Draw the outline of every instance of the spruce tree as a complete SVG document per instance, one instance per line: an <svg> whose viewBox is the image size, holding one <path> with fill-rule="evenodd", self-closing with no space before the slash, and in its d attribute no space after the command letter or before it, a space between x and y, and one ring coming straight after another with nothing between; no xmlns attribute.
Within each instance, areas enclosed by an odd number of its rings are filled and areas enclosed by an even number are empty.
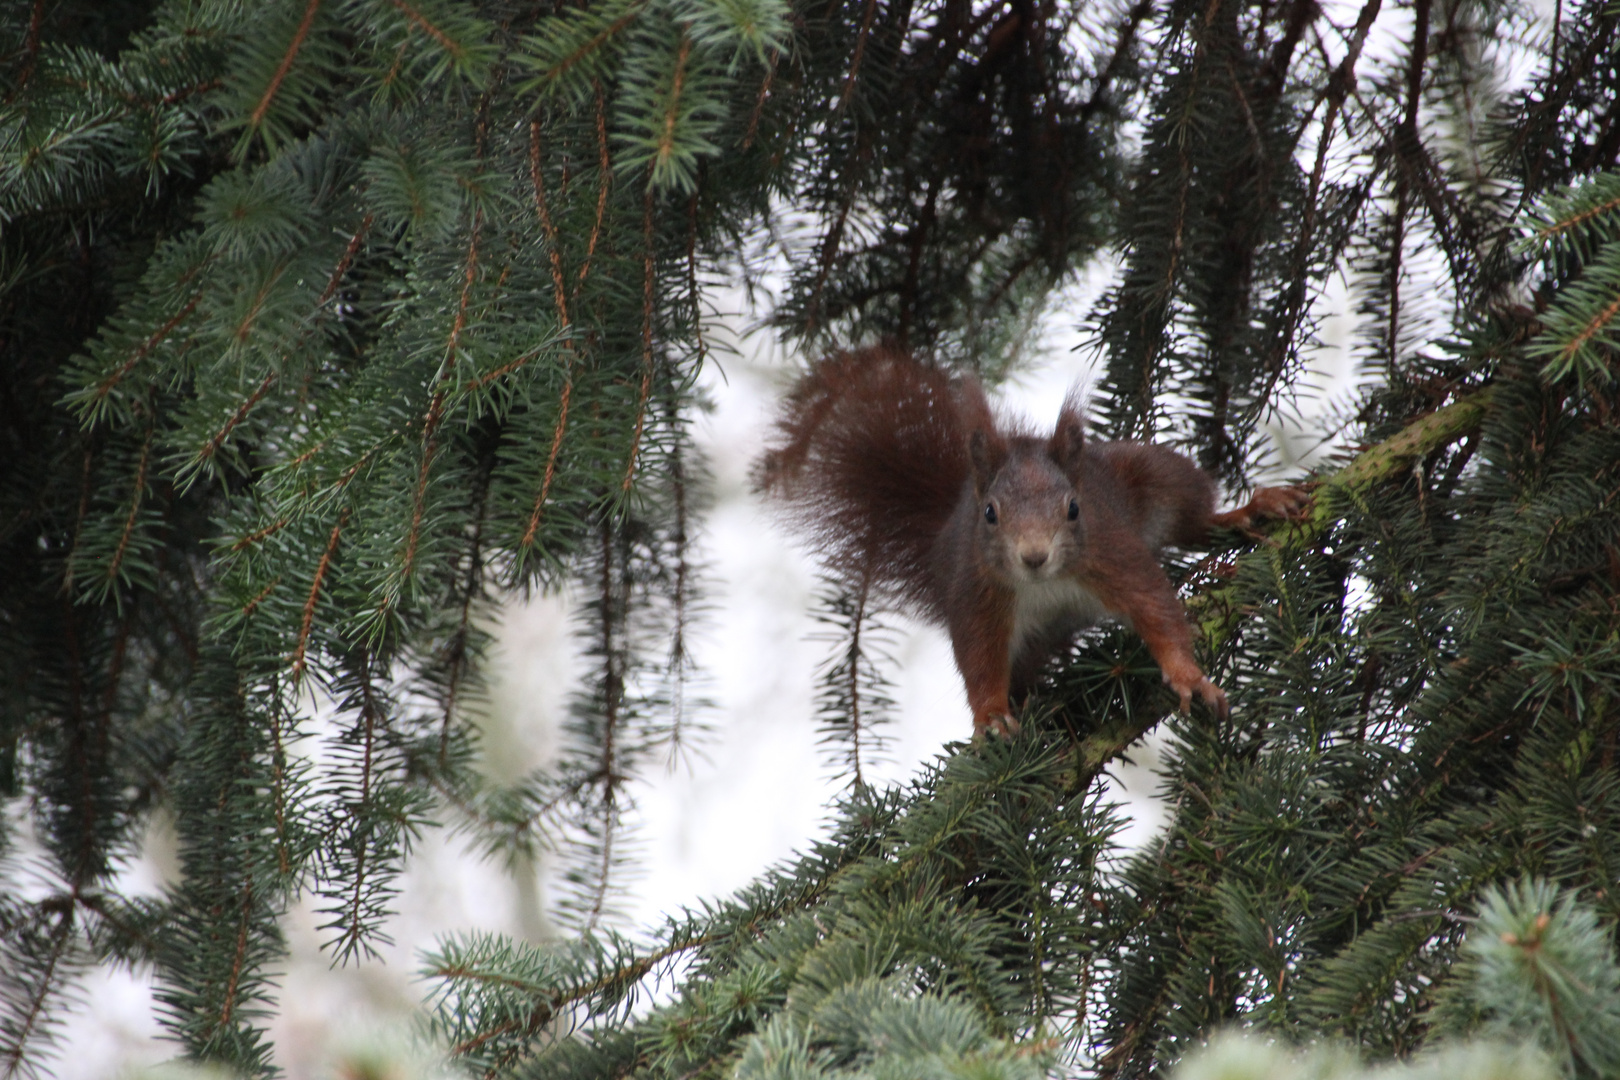
<svg viewBox="0 0 1620 1080"><path fill-rule="evenodd" d="M1293 1044L1336 1037L1370 1060L1410 1057L1480 1035L1526 1044L1525 1075L1620 1076L1614 944L1620 913L1620 427L1615 355L1620 304L1620 14L1608 0L1567 0L1548 16L1515 0L986 1L794 0L3 0L0 4L0 796L0 1078L48 1070L51 1035L83 971L110 962L150 968L179 1053L254 1076L274 1072L264 1029L290 899L318 896L333 959L366 962L422 831L454 824L496 854L552 845L566 856L565 941L546 949L490 936L452 936L429 958L431 1026L458 1065L489 1076L1143 1076L1165 1072L1222 1026ZM1100 629L1053 663L1016 740L960 745L900 790L853 783L828 836L751 887L630 938L612 917L624 817L642 766L685 734L703 470L688 436L716 285L780 286L770 325L803 354L884 338L994 382L1053 289L1110 251L1119 272L1087 319L1101 363L1098 429L1182 445L1235 491L1271 465L1267 425L1296 411L1326 314L1348 284L1360 381L1307 518L1175 567L1232 717L1179 716L1132 635ZM501 788L474 769L484 612L506 594L570 581L587 597L588 676L558 766ZM857 778L865 719L885 704L866 597L834 577L826 617L847 634L820 705ZM1156 724L1174 734L1165 783L1173 819L1143 853L1119 859L1103 774ZM116 877L158 807L175 816L184 875L156 902L119 894ZM43 869L16 861L23 823L47 851ZM337 739L310 745L316 708L336 716Z"/></svg>

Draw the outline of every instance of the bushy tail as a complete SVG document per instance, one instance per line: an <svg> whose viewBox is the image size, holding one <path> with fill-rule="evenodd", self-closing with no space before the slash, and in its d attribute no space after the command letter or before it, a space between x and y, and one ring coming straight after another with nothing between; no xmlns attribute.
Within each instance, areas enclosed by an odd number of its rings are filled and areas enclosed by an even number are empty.
<svg viewBox="0 0 1620 1080"><path fill-rule="evenodd" d="M974 430L995 431L992 414L981 388L975 381L957 379L892 347L879 346L834 355L818 363L787 395L775 426L775 438L756 471L757 486L785 507L788 519L833 570L858 581L863 574L880 589L931 614L938 614L930 564L934 541L946 526L972 468L967 441Z"/></svg>

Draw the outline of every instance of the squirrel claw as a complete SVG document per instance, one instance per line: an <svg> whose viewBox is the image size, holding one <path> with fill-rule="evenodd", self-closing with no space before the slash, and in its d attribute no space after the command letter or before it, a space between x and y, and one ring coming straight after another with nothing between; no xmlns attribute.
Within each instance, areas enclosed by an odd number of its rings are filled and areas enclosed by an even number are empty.
<svg viewBox="0 0 1620 1080"><path fill-rule="evenodd" d="M1201 680L1197 689L1198 695L1218 718L1223 721L1229 717L1230 708L1225 692L1206 677Z"/></svg>
<svg viewBox="0 0 1620 1080"><path fill-rule="evenodd" d="M1018 736L1021 727L1017 719L1009 713L990 714L976 723L976 737L981 737L987 734L1009 740Z"/></svg>
<svg viewBox="0 0 1620 1080"><path fill-rule="evenodd" d="M1259 538L1254 532L1254 524L1261 519L1274 519L1295 521L1303 519L1312 501L1312 495L1303 486L1290 486L1257 488L1248 502L1240 508L1212 515L1210 522L1215 526L1235 529Z"/></svg>
<svg viewBox="0 0 1620 1080"><path fill-rule="evenodd" d="M1249 505L1254 516L1287 520L1297 520L1301 518L1312 502L1312 495L1301 486L1288 486L1260 488L1254 492Z"/></svg>
<svg viewBox="0 0 1620 1080"><path fill-rule="evenodd" d="M1194 693L1213 712L1218 719L1225 720L1229 715L1229 704L1225 693L1206 676L1200 675L1196 681L1171 681L1167 675L1166 680L1179 697L1179 711L1184 714L1189 713Z"/></svg>

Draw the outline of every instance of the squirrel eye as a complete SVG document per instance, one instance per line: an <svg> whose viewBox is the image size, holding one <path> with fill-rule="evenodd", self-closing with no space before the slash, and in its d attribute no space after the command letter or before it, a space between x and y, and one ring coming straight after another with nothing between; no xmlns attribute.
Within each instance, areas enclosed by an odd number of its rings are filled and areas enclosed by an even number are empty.
<svg viewBox="0 0 1620 1080"><path fill-rule="evenodd" d="M998 518L993 504L986 504L984 512L985 519L989 524L993 525L997 524Z"/></svg>
<svg viewBox="0 0 1620 1080"><path fill-rule="evenodd" d="M1073 521L1078 520L1080 509L1076 500L1071 498L1068 505L1068 520Z"/></svg>

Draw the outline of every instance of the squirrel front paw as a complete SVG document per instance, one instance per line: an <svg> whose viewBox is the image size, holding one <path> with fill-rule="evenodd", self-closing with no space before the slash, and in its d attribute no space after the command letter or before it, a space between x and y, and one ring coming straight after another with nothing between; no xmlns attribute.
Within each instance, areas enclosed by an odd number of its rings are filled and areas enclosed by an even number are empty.
<svg viewBox="0 0 1620 1080"><path fill-rule="evenodd" d="M1229 715L1229 706L1227 698L1223 690L1212 682L1209 678L1203 677L1195 688L1198 695L1212 711L1218 719L1225 721ZM1182 709L1186 711L1188 702L1183 698Z"/></svg>
<svg viewBox="0 0 1620 1080"><path fill-rule="evenodd" d="M1255 490L1248 506L1253 516L1291 520L1296 520L1302 517L1312 500L1311 494L1301 486L1266 487Z"/></svg>
<svg viewBox="0 0 1620 1080"><path fill-rule="evenodd" d="M981 738L987 734L1006 739L1016 738L1022 729L1017 719L1008 712L988 714L975 718L975 740Z"/></svg>
<svg viewBox="0 0 1620 1080"><path fill-rule="evenodd" d="M1189 672L1178 672L1175 676L1165 671L1164 680L1179 697L1179 711L1185 714L1190 711L1192 697L1196 694L1219 719L1225 720L1229 714L1229 706L1225 692L1194 666Z"/></svg>
<svg viewBox="0 0 1620 1080"><path fill-rule="evenodd" d="M1281 486L1256 489L1248 502L1241 507L1213 515L1209 522L1215 526L1250 531L1260 519L1301 520L1310 505L1313 495L1303 486Z"/></svg>

